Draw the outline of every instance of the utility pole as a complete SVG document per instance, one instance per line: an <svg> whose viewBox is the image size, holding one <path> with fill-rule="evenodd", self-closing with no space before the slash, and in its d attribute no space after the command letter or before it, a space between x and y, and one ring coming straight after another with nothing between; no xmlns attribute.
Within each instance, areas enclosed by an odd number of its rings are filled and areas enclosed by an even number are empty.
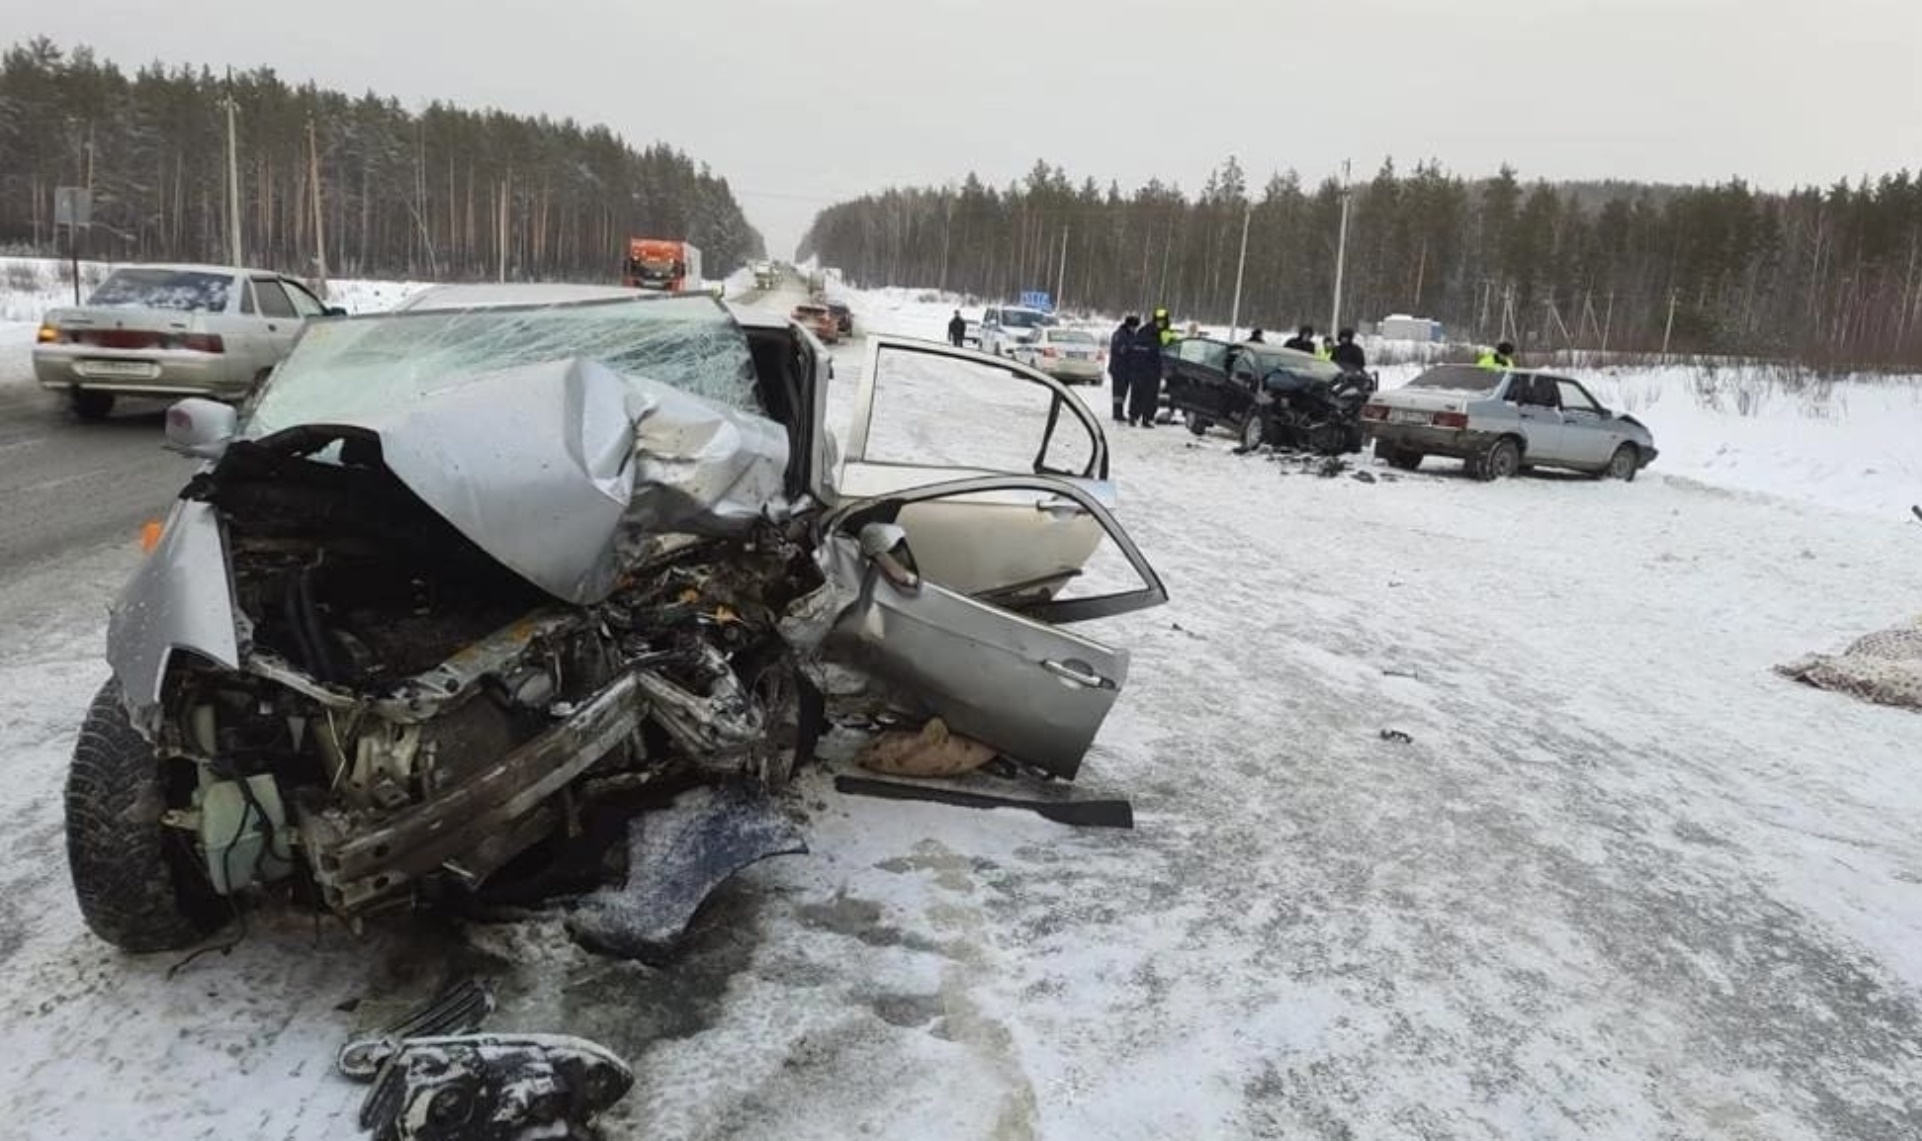
<svg viewBox="0 0 1922 1141"><path fill-rule="evenodd" d="M236 109L231 80L231 67L227 71L226 106L229 224L229 252L232 263L236 268L244 264L240 207L237 144Z"/></svg>
<svg viewBox="0 0 1922 1141"><path fill-rule="evenodd" d="M1231 313L1231 322L1228 339L1231 343L1236 340L1236 336L1244 277L1245 263L1253 205L1249 203L1244 206L1244 221L1242 229Z"/></svg>
<svg viewBox="0 0 1922 1141"><path fill-rule="evenodd" d="M310 180L313 190L312 201L316 248L316 263L321 295L325 298L328 292L328 271L324 233L324 213L318 160L316 128L313 118L309 117L307 128L310 156Z"/></svg>
<svg viewBox="0 0 1922 1141"><path fill-rule="evenodd" d="M1668 356L1677 301L1677 292L1671 288L1661 354L1664 358Z"/></svg>
<svg viewBox="0 0 1922 1141"><path fill-rule="evenodd" d="M1340 322L1343 282L1345 267L1345 249L1350 207L1350 160L1344 160L1342 168L1342 184L1341 209L1333 303L1329 329L1331 334L1340 328Z"/></svg>
<svg viewBox="0 0 1922 1141"><path fill-rule="evenodd" d="M1061 243L1060 262L1057 272L1056 288L1053 303L1055 310L1059 311L1062 305L1062 294L1065 287L1065 272L1070 229L1064 226Z"/></svg>

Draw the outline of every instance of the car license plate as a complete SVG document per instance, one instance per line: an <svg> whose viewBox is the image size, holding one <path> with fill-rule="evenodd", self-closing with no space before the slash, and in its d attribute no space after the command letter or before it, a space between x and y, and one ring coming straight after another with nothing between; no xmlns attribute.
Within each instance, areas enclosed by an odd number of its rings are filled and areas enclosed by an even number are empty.
<svg viewBox="0 0 1922 1141"><path fill-rule="evenodd" d="M90 378L124 378L153 379L159 375L159 366L153 362L132 360L81 360L74 363L74 371L80 376Z"/></svg>
<svg viewBox="0 0 1922 1141"><path fill-rule="evenodd" d="M1388 418L1391 423L1427 423L1430 419L1429 414L1421 411L1405 409L1391 409Z"/></svg>

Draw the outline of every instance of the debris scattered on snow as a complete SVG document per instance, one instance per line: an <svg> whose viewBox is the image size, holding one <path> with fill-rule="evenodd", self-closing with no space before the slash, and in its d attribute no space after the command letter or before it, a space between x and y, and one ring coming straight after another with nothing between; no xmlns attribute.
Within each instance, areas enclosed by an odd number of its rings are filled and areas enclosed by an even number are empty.
<svg viewBox="0 0 1922 1141"><path fill-rule="evenodd" d="M930 777L955 775L975 770L994 758L997 750L981 742L952 733L940 717L930 719L918 732L895 730L882 733L862 751L856 762L862 767L885 775Z"/></svg>
<svg viewBox="0 0 1922 1141"><path fill-rule="evenodd" d="M838 775L834 782L836 790L844 794L899 800L912 800L978 809L1011 808L1026 810L1054 822L1083 827L1106 827L1128 829L1133 827L1132 805L1127 800L1028 800L968 791L946 786L901 783Z"/></svg>
<svg viewBox="0 0 1922 1141"><path fill-rule="evenodd" d="M410 1039L464 1034L479 1030L496 1006L495 996L484 983L470 977L455 982L426 1002L372 1035L350 1041L337 1053L337 1067L343 1076L360 1081L372 1080L382 1066Z"/></svg>
<svg viewBox="0 0 1922 1141"><path fill-rule="evenodd" d="M1922 616L1858 639L1838 655L1813 654L1776 667L1778 673L1818 688L1843 692L1877 704L1922 710Z"/></svg>
<svg viewBox="0 0 1922 1141"><path fill-rule="evenodd" d="M628 824L627 881L623 888L602 890L583 899L565 922L569 934L587 949L655 964L667 960L703 901L721 884L747 866L774 855L806 853L808 847L795 824L775 808L766 793L741 785L695 787L681 794L669 807L637 816Z"/></svg>
<svg viewBox="0 0 1922 1141"><path fill-rule="evenodd" d="M558 1035L467 1035L407 1040L377 1074L359 1113L360 1128L372 1131L377 1141L515 1141L532 1136L577 1137L601 1111L621 1100L635 1079L627 1063L606 1049L585 1039Z"/></svg>
<svg viewBox="0 0 1922 1141"><path fill-rule="evenodd" d="M1382 729L1379 735L1382 740L1405 744L1413 742L1413 736L1403 731L1395 729Z"/></svg>

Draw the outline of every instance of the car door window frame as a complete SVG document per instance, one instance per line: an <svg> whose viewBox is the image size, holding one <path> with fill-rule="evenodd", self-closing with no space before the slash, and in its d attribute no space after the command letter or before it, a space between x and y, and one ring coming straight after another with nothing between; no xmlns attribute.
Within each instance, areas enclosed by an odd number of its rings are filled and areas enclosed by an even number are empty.
<svg viewBox="0 0 1922 1141"><path fill-rule="evenodd" d="M287 295L277 279L263 277L251 279L250 283L255 294L259 317L270 320L298 320L300 315L292 301ZM269 312L267 298L277 295L286 312Z"/></svg>
<svg viewBox="0 0 1922 1141"><path fill-rule="evenodd" d="M980 476L942 482L849 504L829 514L821 523L823 536L839 533L855 536L869 523L895 523L904 507L939 499L994 491L1041 490L1072 501L1078 509L1092 516L1134 570L1143 585L1136 590L1087 598L1057 599L1014 608L987 601L983 603L1053 626L1115 616L1163 605L1169 596L1161 578L1114 516L1089 492L1065 480L1044 475ZM1041 502L1035 509L1044 511L1049 506Z"/></svg>
<svg viewBox="0 0 1922 1141"><path fill-rule="evenodd" d="M255 298L252 279L246 276L240 276L239 302L237 311L240 315L249 316L258 316L258 310Z"/></svg>
<svg viewBox="0 0 1922 1141"><path fill-rule="evenodd" d="M1603 418L1602 407L1580 383L1570 378L1554 377L1554 381L1560 394L1561 406L1564 412L1572 411L1593 416L1598 419ZM1570 389L1581 398L1584 404L1571 406L1569 400Z"/></svg>
<svg viewBox="0 0 1922 1141"><path fill-rule="evenodd" d="M303 319L325 315L327 306L301 283L283 277L279 281L296 311L296 316ZM303 311L302 300L312 306L312 311Z"/></svg>
<svg viewBox="0 0 1922 1141"><path fill-rule="evenodd" d="M942 344L877 334L869 337L866 359L855 401L854 417L843 462L898 468L926 467L949 470L966 464L919 464L902 461L869 459L867 451L873 419L879 367L884 351L906 352L963 362L975 367L996 368L1047 390L1052 397L1030 475L1103 480L1109 479L1109 458L1106 439L1098 420L1083 401L1060 382L1018 361L1002 358L983 360L979 355ZM1049 468L1045 463L1065 407L1089 435L1090 455L1086 467L1078 473Z"/></svg>

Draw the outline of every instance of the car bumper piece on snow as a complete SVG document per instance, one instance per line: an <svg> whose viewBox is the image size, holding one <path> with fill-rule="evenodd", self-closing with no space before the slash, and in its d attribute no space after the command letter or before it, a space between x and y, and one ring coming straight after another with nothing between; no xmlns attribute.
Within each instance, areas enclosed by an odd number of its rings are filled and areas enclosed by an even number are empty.
<svg viewBox="0 0 1922 1141"><path fill-rule="evenodd" d="M677 798L671 807L636 817L628 824L628 877L624 888L590 894L566 921L570 936L592 950L657 964L667 958L706 897L741 869L774 855L803 854L808 849L797 827L760 791L739 784L691 789Z"/></svg>

